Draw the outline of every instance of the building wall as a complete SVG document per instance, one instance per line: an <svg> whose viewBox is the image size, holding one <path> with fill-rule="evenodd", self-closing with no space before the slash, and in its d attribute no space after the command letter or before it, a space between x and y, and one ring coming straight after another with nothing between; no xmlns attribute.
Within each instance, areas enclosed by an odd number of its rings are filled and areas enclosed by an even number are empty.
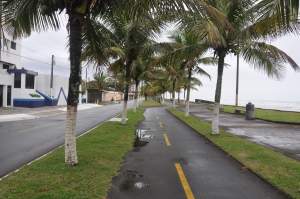
<svg viewBox="0 0 300 199"><path fill-rule="evenodd" d="M50 75L43 74L39 74L36 78L36 90L37 90L49 96L50 96L50 92L52 97L57 98L61 89L62 88L65 93L65 94L67 98L68 92L68 78L63 77L59 76L54 76L53 79L53 88L51 92L50 91ZM66 101L63 94L61 94L58 103L58 105L66 105Z"/></svg>
<svg viewBox="0 0 300 199"><path fill-rule="evenodd" d="M33 98L29 95L32 94L36 94L35 89L27 89L25 88L26 74L22 74L21 77L21 88L13 88L14 94L13 93L13 98L18 99L31 99ZM37 83L36 82L36 77L35 80L35 84L34 88L36 88ZM15 76L13 75L12 75L13 77Z"/></svg>
<svg viewBox="0 0 300 199"><path fill-rule="evenodd" d="M103 91L102 96L102 101L104 102L117 101L121 101L123 98L123 93L119 92L109 91Z"/></svg>
<svg viewBox="0 0 300 199"><path fill-rule="evenodd" d="M13 105L13 98L14 90L13 92L14 80L14 76L9 74L8 72L7 74L7 71L2 69L1 67L0 69L0 85L3 85L3 102L2 106L7 107L7 87L10 86L12 87L12 94L11 101L11 105Z"/></svg>
<svg viewBox="0 0 300 199"><path fill-rule="evenodd" d="M16 67L20 67L21 63L21 56L20 58L21 52L21 41L19 40L13 40L11 36L5 33L5 39L10 42L6 42L7 44L6 46L5 43L2 39L1 43L2 45L1 50L1 54L0 61L15 65ZM11 48L11 41L15 42L16 44L16 48L15 50Z"/></svg>
<svg viewBox="0 0 300 199"><path fill-rule="evenodd" d="M1 68L0 69L0 85L12 85L13 87L14 81L14 76L9 74L10 73L6 72L8 71Z"/></svg>

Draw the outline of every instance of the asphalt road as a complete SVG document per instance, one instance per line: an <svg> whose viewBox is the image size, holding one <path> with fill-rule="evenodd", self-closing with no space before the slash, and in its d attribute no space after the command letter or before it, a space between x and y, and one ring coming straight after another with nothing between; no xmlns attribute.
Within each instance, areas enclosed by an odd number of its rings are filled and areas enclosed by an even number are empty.
<svg viewBox="0 0 300 199"><path fill-rule="evenodd" d="M12 122L6 122L0 123L0 177L2 177L10 172L50 151L64 143L64 134L66 113L61 111L62 112L51 112L46 114L44 113L41 118L31 120L27 120ZM108 119L121 112L122 108L122 104L117 104L113 105L109 105L98 108L83 110L78 112L77 125L76 131L78 135L96 126L100 123ZM133 104L129 103L129 107Z"/></svg>
<svg viewBox="0 0 300 199"><path fill-rule="evenodd" d="M241 165L211 144L191 129L168 113L162 108L146 109L145 116L145 121L140 124L140 128L146 130L142 135L142 139L136 143L135 149L128 154L123 164L119 175L113 179L113 184L107 198L112 199L184 199L254 199L282 199L286 197L271 186L246 169Z"/></svg>

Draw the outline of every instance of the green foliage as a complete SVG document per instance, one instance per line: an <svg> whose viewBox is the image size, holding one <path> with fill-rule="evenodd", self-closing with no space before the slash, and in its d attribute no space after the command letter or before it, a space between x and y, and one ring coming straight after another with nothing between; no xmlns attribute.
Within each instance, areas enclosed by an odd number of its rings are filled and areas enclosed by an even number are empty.
<svg viewBox="0 0 300 199"><path fill-rule="evenodd" d="M138 109L137 112L130 111L128 114L129 122L125 125L114 122L106 122L88 134L78 139L78 152L80 163L75 167L69 168L64 163L64 149L62 148L56 150L51 154L44 158L31 164L30 166L26 166L17 173L13 174L4 180L0 182L0 199L18 199L22 198L27 199L49 198L54 199L80 199L105 198L111 183L112 177L116 176L124 157L128 151L132 149L135 136L135 130L137 125L143 118L143 109Z"/></svg>
<svg viewBox="0 0 300 199"><path fill-rule="evenodd" d="M216 145L221 148L244 165L279 189L283 191L292 197L296 199L300 199L300 194L299 190L300 184L300 162L292 159L282 154L264 146L257 144L240 137L227 133L224 131L219 135L211 135L211 124L203 121L193 116L186 117L183 112L173 109L169 111L183 122L192 127L195 131L204 136Z"/></svg>
<svg viewBox="0 0 300 199"><path fill-rule="evenodd" d="M34 98L41 98L41 96L35 93L30 93L29 95Z"/></svg>
<svg viewBox="0 0 300 199"><path fill-rule="evenodd" d="M107 75L103 72L98 72L94 74L94 80L87 83L87 88L90 89L96 89L100 91L104 90L108 88L108 79L109 79Z"/></svg>

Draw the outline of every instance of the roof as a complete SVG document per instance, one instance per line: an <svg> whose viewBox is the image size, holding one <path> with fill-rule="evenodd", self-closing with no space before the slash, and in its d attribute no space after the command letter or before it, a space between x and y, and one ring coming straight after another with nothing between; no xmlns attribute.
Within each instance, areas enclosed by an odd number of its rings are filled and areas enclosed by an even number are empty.
<svg viewBox="0 0 300 199"><path fill-rule="evenodd" d="M29 70L23 69L25 68L19 69L15 68L13 69L9 69L6 71L10 74L13 74L11 73L16 74L28 74L37 76L38 74L37 72Z"/></svg>

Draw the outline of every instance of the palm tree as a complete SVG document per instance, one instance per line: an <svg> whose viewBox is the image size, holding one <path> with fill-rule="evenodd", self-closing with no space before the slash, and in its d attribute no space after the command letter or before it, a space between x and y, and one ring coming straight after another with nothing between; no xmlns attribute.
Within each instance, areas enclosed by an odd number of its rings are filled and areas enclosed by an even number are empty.
<svg viewBox="0 0 300 199"><path fill-rule="evenodd" d="M104 16L110 15L112 11L121 12L125 10L130 11L129 19L138 19L142 13L151 11L151 14L160 14L168 18L167 14L179 12L184 12L187 8L201 11L201 8L208 9L204 0L197 2L190 0L143 0L139 1L131 0L122 1L110 0L50 0L13 0L7 1L3 1L3 11L4 17L2 17L6 22L7 26L13 27L14 34L18 37L31 35L32 31L45 31L50 29L57 30L61 27L60 18L61 14L67 13L68 18L68 22L70 61L70 67L69 88L67 104L68 103L65 136L65 160L66 164L72 166L78 163L75 132L79 91L79 87L81 80L81 63L82 47L85 47L83 42L88 39L90 44L94 42L91 48L100 55L104 53L103 46L106 46L106 36L97 34L100 30L95 28L94 19L99 17L99 15ZM130 50L127 55L126 66L130 66L132 62L131 56L136 56ZM126 90L128 93L130 67L126 67ZM128 98L125 94L125 102L127 103ZM143 32L148 34L145 28Z"/></svg>
<svg viewBox="0 0 300 199"><path fill-rule="evenodd" d="M230 0L216 1L210 1L211 5L223 13L226 18L223 24L212 18L203 18L203 16L197 15L187 19L182 20L184 25L188 24L192 31L205 38L208 45L214 50L215 54L218 58L218 75L215 96L215 101L214 116L212 124L212 134L219 134L219 111L221 96L222 81L225 59L225 57L230 53L240 54L244 59L246 61L258 69L263 70L270 76L280 77L282 69L284 68L284 63L288 63L293 69L297 70L299 67L292 58L287 55L286 53L274 46L264 42L265 38L274 33L274 29L265 29L264 26L268 20L261 20L257 18L259 16L256 9L254 9L255 5L252 0L244 0L236 1ZM272 17L267 19L272 23Z"/></svg>
<svg viewBox="0 0 300 199"><path fill-rule="evenodd" d="M271 18L275 16L276 20L277 26L282 28L283 27L287 28L288 27L292 24L296 22L296 24L299 17L299 0L275 0L271 1L267 0L260 0L255 7L260 14L261 19L262 18Z"/></svg>
<svg viewBox="0 0 300 199"><path fill-rule="evenodd" d="M98 25L99 29L103 30L101 34L106 34L110 35L111 43L106 47L107 57L103 59L98 56L98 51L92 51L84 52L85 56L88 59L93 60L100 65L99 60L112 60L108 65L116 71L120 71L124 76L124 98L122 119L122 123L125 124L127 116L127 106L129 89L133 75L133 69L136 68L134 80L138 88L139 80L139 76L144 72L142 67L139 63L139 58L146 53L149 57L152 52L149 48L155 43L153 39L160 30L160 28L163 23L154 15L148 11L146 11L137 18L132 18L130 13L127 11L118 11L117 13L113 13L109 18L103 18L94 23ZM87 49L91 49L92 43L86 46Z"/></svg>
<svg viewBox="0 0 300 199"><path fill-rule="evenodd" d="M99 72L95 74L94 73L94 77L97 89L100 91L104 90L105 88L106 90L107 85L107 81L108 79L107 74L106 76L103 72Z"/></svg>
<svg viewBox="0 0 300 199"><path fill-rule="evenodd" d="M216 64L218 60L213 57L204 57L204 55L208 49L207 45L203 42L202 38L192 32L184 31L184 32L171 36L171 40L170 45L174 47L174 50L170 54L172 60L173 58L173 62L182 61L182 65L187 73L187 80L183 87L187 89L186 100L186 108L185 115L188 116L189 114L189 103L190 99L191 81L193 77L193 73L204 75L210 78L210 75L203 69L198 65L202 64L205 65L212 64Z"/></svg>
<svg viewBox="0 0 300 199"><path fill-rule="evenodd" d="M24 0L13 0L4 2L4 19L13 27L15 36L25 36L30 35L32 31L39 31L51 29L58 30L60 27L60 12L65 11L68 16L69 47L70 57L70 67L69 88L67 104L67 112L65 136L65 161L67 165L73 166L78 163L75 132L79 92L79 88L81 80L81 55L83 30L88 22L93 11L96 10L100 11L103 5L106 8L110 6L110 1L103 3L90 0L72 1L46 1Z"/></svg>
<svg viewBox="0 0 300 199"><path fill-rule="evenodd" d="M135 100L134 111L135 109L135 112L139 105L139 101L138 96L139 98L139 92L140 82L146 80L146 79L150 74L151 76L151 57L152 57L151 53L148 52L150 51L146 51L144 55L138 57L133 64L132 69L132 77L135 84Z"/></svg>

